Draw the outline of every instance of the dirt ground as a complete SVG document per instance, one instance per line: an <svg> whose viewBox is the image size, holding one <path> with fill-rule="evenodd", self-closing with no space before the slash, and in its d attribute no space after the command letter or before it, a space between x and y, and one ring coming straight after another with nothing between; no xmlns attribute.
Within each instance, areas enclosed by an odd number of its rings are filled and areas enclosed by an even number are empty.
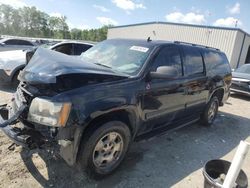
<svg viewBox="0 0 250 188"><path fill-rule="evenodd" d="M104 179L99 181L88 179L79 168L72 168L66 165L63 160L52 156L45 151L37 151L39 150L28 151L20 147L8 148L12 143L0 130L0 187L16 187L20 188L51 187L115 187L119 188L126 187L163 187L188 188L203 187L203 180L202 169L206 161L213 159L225 159L231 161L233 157L240 140L248 140L250 143L250 98L233 95L224 107L220 108L219 114L213 126L209 128L199 126L198 124L191 125L170 133L133 144L126 158L118 170L112 175ZM7 101L11 96L13 90L5 87L0 87L0 105ZM250 183L250 152L244 163L243 169L248 176L248 180Z"/></svg>

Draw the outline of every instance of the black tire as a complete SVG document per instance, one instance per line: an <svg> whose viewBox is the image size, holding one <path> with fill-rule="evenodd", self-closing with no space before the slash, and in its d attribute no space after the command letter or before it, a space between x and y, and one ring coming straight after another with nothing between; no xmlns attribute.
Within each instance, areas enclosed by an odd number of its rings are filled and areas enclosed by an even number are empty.
<svg viewBox="0 0 250 188"><path fill-rule="evenodd" d="M120 164L124 158L127 151L128 150L131 138L131 134L129 129L127 125L122 122L118 121L111 121L104 124L97 129L90 133L88 138L83 141L80 152L78 156L79 161L82 168L87 174L89 176L92 178L101 178L112 173ZM105 159L103 162L102 167L97 166L95 157L97 153L101 158L105 156L104 151L105 153L104 148L101 149L101 152L97 152L96 150L98 143L106 143L102 140L105 139L105 136L111 134L117 133L118 136L119 134L119 139L122 140L122 148L120 152L118 150L118 152L119 157L112 162L107 162L107 159L105 165ZM112 151L113 155L110 150L108 154L108 157L115 158L114 155L118 153L113 153L115 151ZM103 166L108 165L104 168ZM110 165L109 167L108 164ZM105 146L106 144L103 147Z"/></svg>
<svg viewBox="0 0 250 188"><path fill-rule="evenodd" d="M213 123L217 115L219 105L219 101L217 97L215 96L213 96L210 100L205 109L202 115L201 116L201 124L205 126L211 126ZM211 114L212 113L214 114Z"/></svg>

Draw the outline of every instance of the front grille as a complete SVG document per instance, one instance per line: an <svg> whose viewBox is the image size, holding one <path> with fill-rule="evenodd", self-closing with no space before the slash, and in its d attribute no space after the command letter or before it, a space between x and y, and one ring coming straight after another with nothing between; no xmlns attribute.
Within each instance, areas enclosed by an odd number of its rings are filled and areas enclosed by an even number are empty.
<svg viewBox="0 0 250 188"><path fill-rule="evenodd" d="M34 97L30 92L25 89L26 84L22 83L21 82L17 88L16 93L15 91L14 96L15 100L13 100L12 105L11 104L13 113L15 113L19 110L20 110L23 105L26 105L26 107L23 112L19 117L20 122L21 121L25 121L27 119L28 113L28 109L31 102Z"/></svg>
<svg viewBox="0 0 250 188"><path fill-rule="evenodd" d="M27 104L30 104L33 98L34 98L34 94L30 91L29 92L29 88L27 84L23 82L21 82L18 87L17 90L22 93L22 94L25 99Z"/></svg>

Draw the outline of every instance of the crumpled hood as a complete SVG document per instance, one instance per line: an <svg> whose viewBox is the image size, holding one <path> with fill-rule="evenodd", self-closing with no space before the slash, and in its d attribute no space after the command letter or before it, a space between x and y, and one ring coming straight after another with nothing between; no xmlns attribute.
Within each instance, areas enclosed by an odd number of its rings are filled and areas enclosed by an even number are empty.
<svg viewBox="0 0 250 188"><path fill-rule="evenodd" d="M84 62L81 59L73 57L54 51L42 48L38 48L30 61L23 71L20 73L19 78L22 81L26 81L32 83L41 83L45 84L50 83L56 83L57 77L62 75L77 74L92 74L112 76L117 76L126 77L128 76L121 73L115 72L111 69L97 65L92 63Z"/></svg>
<svg viewBox="0 0 250 188"><path fill-rule="evenodd" d="M24 65L26 60L26 52L22 50L14 50L12 51L4 51L0 52L0 68L4 69L9 68L13 66L14 63L15 67L19 65Z"/></svg>
<svg viewBox="0 0 250 188"><path fill-rule="evenodd" d="M234 78L239 78L243 79L250 80L250 74L236 72L232 72L232 76L234 80Z"/></svg>

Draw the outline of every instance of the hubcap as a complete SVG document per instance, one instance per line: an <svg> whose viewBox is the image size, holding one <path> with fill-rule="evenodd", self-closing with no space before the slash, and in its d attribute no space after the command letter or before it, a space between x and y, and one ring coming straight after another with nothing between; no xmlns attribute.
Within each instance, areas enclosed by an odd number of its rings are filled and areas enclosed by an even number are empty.
<svg viewBox="0 0 250 188"><path fill-rule="evenodd" d="M210 122L213 121L214 118L216 114L217 109L217 105L215 101L213 103L212 102L208 111L208 119Z"/></svg>
<svg viewBox="0 0 250 188"><path fill-rule="evenodd" d="M99 168L107 168L112 167L121 156L123 150L123 146L124 146L122 137L119 133L115 132L110 132L103 136L97 143L94 149L93 154L93 161L95 166Z"/></svg>

